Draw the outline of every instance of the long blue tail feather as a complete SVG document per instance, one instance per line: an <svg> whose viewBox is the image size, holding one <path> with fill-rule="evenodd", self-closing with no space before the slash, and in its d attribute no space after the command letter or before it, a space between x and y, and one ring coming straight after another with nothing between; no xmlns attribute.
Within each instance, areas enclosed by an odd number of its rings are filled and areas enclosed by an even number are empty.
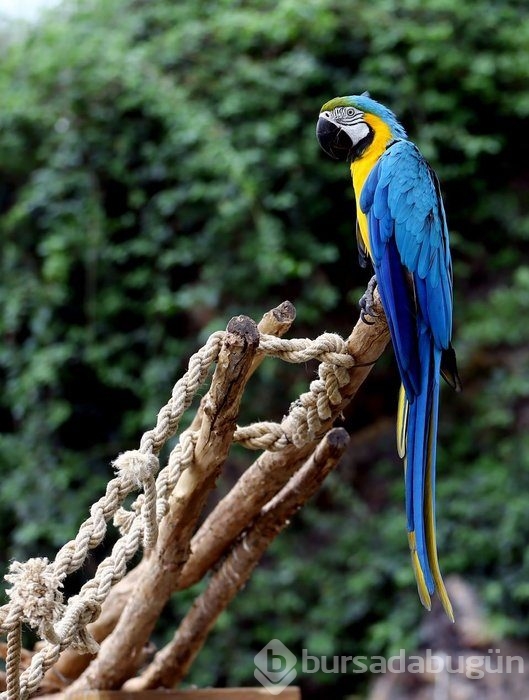
<svg viewBox="0 0 529 700"><path fill-rule="evenodd" d="M415 544L418 558L429 593L434 593L435 585L429 558L425 517L425 500L427 489L433 489L433 483L426 483L427 476L430 480L435 477L434 469L430 469L427 475L427 464L435 464L435 447L436 443L439 390L438 374L441 352L434 347L428 330L424 327L419 337L419 353L421 372L421 390L409 408L407 431L406 470L406 507L408 531L415 533Z"/></svg>

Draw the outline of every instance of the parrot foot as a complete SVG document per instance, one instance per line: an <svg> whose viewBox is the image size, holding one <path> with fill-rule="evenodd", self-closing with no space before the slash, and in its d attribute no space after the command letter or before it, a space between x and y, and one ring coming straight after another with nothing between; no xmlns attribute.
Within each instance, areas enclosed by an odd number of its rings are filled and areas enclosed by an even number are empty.
<svg viewBox="0 0 529 700"><path fill-rule="evenodd" d="M366 291L359 301L359 305L361 310L360 315L362 321L368 325L373 325L375 321L370 321L366 319L366 315L375 318L379 316L374 310L374 291L377 285L376 275L373 275L367 286Z"/></svg>

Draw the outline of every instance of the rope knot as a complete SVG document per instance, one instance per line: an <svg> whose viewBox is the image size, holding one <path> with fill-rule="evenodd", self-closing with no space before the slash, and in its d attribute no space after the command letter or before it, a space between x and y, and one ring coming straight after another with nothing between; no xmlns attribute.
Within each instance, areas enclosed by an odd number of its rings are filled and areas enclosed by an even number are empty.
<svg viewBox="0 0 529 700"><path fill-rule="evenodd" d="M99 649L99 645L87 628L89 624L98 618L101 612L101 605L95 600L83 601L80 596L74 596L68 601L73 612L72 617L72 626L75 631L71 640L71 646L80 653L97 654Z"/></svg>
<svg viewBox="0 0 529 700"><path fill-rule="evenodd" d="M9 572L4 578L13 586L5 591L10 598L13 608L21 611L23 620L32 628L39 631L42 637L46 638L51 631L53 623L59 619L64 610L63 597L59 589L63 586L62 580L63 576L56 575L53 565L50 565L47 558L30 558L24 564L16 561L10 565Z"/></svg>
<svg viewBox="0 0 529 700"><path fill-rule="evenodd" d="M129 450L119 455L112 463L112 465L118 474L131 481L141 488L147 481L155 476L159 468L159 462L157 456L151 452L145 453L138 450Z"/></svg>

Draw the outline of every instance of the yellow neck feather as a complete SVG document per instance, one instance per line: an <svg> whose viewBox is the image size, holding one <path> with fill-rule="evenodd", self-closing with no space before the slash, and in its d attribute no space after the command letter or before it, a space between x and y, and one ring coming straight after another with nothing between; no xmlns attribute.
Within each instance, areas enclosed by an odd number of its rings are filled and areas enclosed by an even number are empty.
<svg viewBox="0 0 529 700"><path fill-rule="evenodd" d="M386 123L381 119L371 114L366 114L364 118L374 131L374 138L372 142L361 156L351 163L351 172L357 207L357 217L363 242L371 255L371 249L366 216L360 209L359 205L360 195L365 182L373 167L384 151L388 144L392 139L392 135L390 130Z"/></svg>

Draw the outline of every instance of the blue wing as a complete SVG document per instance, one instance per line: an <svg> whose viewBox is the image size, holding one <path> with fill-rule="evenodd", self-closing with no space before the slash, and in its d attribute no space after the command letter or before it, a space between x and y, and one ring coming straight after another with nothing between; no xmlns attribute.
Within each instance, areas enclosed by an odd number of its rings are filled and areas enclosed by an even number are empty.
<svg viewBox="0 0 529 700"><path fill-rule="evenodd" d="M406 510L410 546L421 599L430 608L430 594L437 590L449 616L453 615L439 569L435 539L435 510L434 506L435 462L440 371L443 354L451 352L452 314L452 272L446 220L437 178L414 144L407 140L398 140L389 146L371 171L362 189L359 204L367 217L371 250L379 291L390 331L403 388L397 429L401 454L406 457Z"/></svg>
<svg viewBox="0 0 529 700"><path fill-rule="evenodd" d="M416 304L438 348L449 349L452 332L452 271L446 219L437 178L415 145L407 140L398 140L389 147L368 176L360 197L360 207L368 217L370 238L374 265L383 265L386 257L397 256L399 265L412 275ZM402 296L410 296L401 278L395 280L398 301L405 303ZM416 335L410 324L399 324L399 340L410 334Z"/></svg>

